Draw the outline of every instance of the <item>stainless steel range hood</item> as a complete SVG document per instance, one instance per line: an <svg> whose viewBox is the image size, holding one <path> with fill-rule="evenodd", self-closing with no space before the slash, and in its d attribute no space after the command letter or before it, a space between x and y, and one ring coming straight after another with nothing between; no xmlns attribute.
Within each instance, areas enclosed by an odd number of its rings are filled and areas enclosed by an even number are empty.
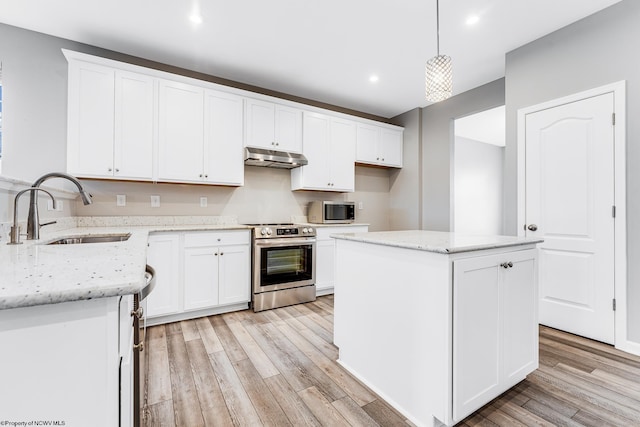
<svg viewBox="0 0 640 427"><path fill-rule="evenodd" d="M267 167L287 169L292 169L309 164L305 156L301 154L251 147L245 147L245 165Z"/></svg>

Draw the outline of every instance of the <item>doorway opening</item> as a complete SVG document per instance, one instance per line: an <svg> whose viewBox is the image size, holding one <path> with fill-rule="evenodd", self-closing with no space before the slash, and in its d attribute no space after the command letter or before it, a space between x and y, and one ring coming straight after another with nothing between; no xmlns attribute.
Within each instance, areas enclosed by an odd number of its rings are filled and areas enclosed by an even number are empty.
<svg viewBox="0 0 640 427"><path fill-rule="evenodd" d="M468 234L495 235L503 234L503 180L506 126L505 121L505 105L490 109L454 120L454 138L452 158L452 166L451 231Z"/></svg>

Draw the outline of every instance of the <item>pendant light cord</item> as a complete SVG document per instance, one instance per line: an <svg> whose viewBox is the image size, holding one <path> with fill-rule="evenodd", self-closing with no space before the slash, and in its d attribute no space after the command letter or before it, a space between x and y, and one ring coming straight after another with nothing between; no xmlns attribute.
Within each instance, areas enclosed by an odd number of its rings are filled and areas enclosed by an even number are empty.
<svg viewBox="0 0 640 427"><path fill-rule="evenodd" d="M439 48L439 41L440 37L439 30L439 0L436 0L436 5L437 23L437 53L438 57L440 55Z"/></svg>

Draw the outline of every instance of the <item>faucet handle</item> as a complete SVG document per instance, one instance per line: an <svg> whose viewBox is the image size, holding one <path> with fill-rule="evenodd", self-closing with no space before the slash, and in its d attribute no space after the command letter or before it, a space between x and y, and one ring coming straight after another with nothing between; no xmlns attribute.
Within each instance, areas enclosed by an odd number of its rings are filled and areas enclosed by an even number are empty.
<svg viewBox="0 0 640 427"><path fill-rule="evenodd" d="M55 224L58 222L54 220L55 221L46 222L48 223L39 224L40 228L41 227L49 225Z"/></svg>
<svg viewBox="0 0 640 427"><path fill-rule="evenodd" d="M9 245L16 245L24 243L20 241L20 229L19 225L12 225L10 231L10 242L6 243Z"/></svg>

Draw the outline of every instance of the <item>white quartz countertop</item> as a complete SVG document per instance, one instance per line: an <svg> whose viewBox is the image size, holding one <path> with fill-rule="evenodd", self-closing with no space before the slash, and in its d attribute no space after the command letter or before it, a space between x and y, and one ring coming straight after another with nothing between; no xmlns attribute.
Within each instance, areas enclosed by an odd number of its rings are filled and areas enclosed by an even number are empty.
<svg viewBox="0 0 640 427"><path fill-rule="evenodd" d="M452 232L447 232L416 230L406 230L404 231L387 231L377 232L332 234L331 237L338 239L356 241L366 243L396 247L426 251L447 254L514 246L534 244L542 242L542 239L511 236L493 235L471 235Z"/></svg>
<svg viewBox="0 0 640 427"><path fill-rule="evenodd" d="M26 241L20 245L12 245L0 244L0 309L7 309L138 293L145 285L145 270L148 233L155 232L223 230L251 228L243 225L224 225L175 224L171 225L87 227L76 227L49 233L43 239L36 241ZM88 235L120 234L131 233L131 237L126 241L111 243L93 243L58 245L46 245L46 243L62 237Z"/></svg>

